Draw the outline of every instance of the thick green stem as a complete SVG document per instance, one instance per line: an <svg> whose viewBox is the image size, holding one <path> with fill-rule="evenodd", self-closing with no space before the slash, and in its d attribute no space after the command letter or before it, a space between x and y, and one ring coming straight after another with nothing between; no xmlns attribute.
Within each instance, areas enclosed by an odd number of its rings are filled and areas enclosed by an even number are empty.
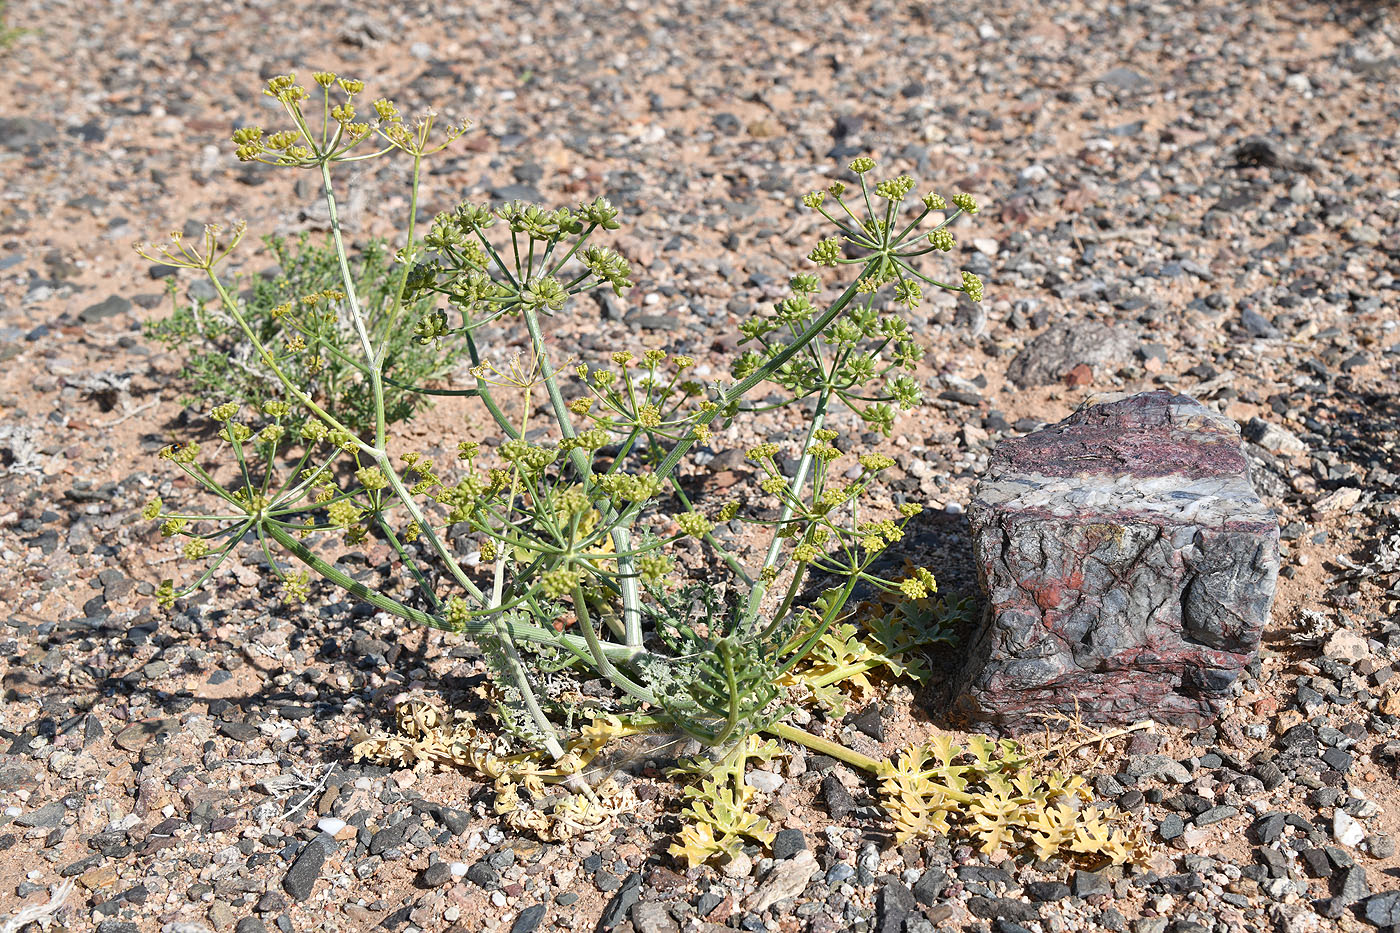
<svg viewBox="0 0 1400 933"><path fill-rule="evenodd" d="M812 750L844 762L874 775L878 775L886 763L854 751L840 744L811 734L805 731L781 722L776 722L766 727L765 731L779 738L802 745Z"/></svg>
<svg viewBox="0 0 1400 933"><path fill-rule="evenodd" d="M655 705L657 700L654 694L637 684L617 669L608 658L604 651L603 643L598 638L588 611L585 595L580 584L573 587L573 596L576 617L593 657L593 662L599 674L621 688L630 695L644 702Z"/></svg>

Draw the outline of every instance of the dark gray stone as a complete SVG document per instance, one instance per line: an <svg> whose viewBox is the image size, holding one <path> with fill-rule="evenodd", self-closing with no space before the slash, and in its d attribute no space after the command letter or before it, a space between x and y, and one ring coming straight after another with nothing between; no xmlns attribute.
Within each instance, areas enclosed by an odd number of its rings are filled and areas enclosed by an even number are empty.
<svg viewBox="0 0 1400 933"><path fill-rule="evenodd" d="M1020 389L1061 382L1077 365L1086 364L1092 368L1115 367L1128 363L1134 355L1135 341L1128 333L1097 322L1075 322L1056 325L1034 339L1012 360L1007 369L1007 378Z"/></svg>
<svg viewBox="0 0 1400 933"><path fill-rule="evenodd" d="M873 703L864 710L851 717L849 721L852 726L877 741L884 741L885 736L881 710L878 704Z"/></svg>
<svg viewBox="0 0 1400 933"><path fill-rule="evenodd" d="M1244 329L1252 336L1263 338L1275 338L1280 336L1280 332L1274 324L1257 311L1251 308L1246 307L1241 310L1240 322Z"/></svg>
<svg viewBox="0 0 1400 933"><path fill-rule="evenodd" d="M1043 902L1054 902L1069 896L1071 892L1069 886L1062 882L1054 881L1032 881L1025 885L1026 894L1034 901Z"/></svg>
<svg viewBox="0 0 1400 933"><path fill-rule="evenodd" d="M1365 921L1376 927L1389 927L1400 925L1400 890L1395 890L1372 895L1364 902L1362 915Z"/></svg>
<svg viewBox="0 0 1400 933"><path fill-rule="evenodd" d="M776 835L771 846L772 856L775 860L786 859L807 848L805 836L800 829L790 828L781 830Z"/></svg>
<svg viewBox="0 0 1400 933"><path fill-rule="evenodd" d="M388 850L401 847L404 843L409 830L413 824L406 819L396 825L383 828L374 833L369 844L369 854L378 855Z"/></svg>
<svg viewBox="0 0 1400 933"><path fill-rule="evenodd" d="M879 933L902 933L906 918L917 911L918 906L914 896L910 889L899 881L892 879L878 891L875 931Z"/></svg>
<svg viewBox="0 0 1400 933"><path fill-rule="evenodd" d="M236 742L248 742L258 737L261 733L257 727L244 722L233 721L229 722L220 722L216 728L219 733Z"/></svg>
<svg viewBox="0 0 1400 933"><path fill-rule="evenodd" d="M499 887L500 882L499 873L489 864L483 860L469 866L465 876L471 882L488 891L492 891Z"/></svg>
<svg viewBox="0 0 1400 933"><path fill-rule="evenodd" d="M296 901L301 902L310 897L327 857L334 848L334 841L322 834L304 845L292 863L282 881L283 890Z"/></svg>
<svg viewBox="0 0 1400 933"><path fill-rule="evenodd" d="M128 299L113 295L96 304L91 305L80 311L78 317L80 322L90 324L107 318L126 313L131 310L131 303Z"/></svg>
<svg viewBox="0 0 1400 933"><path fill-rule="evenodd" d="M918 903L931 907L935 905L948 883L948 878L945 870L940 865L934 864L925 869L921 876L912 887L912 892Z"/></svg>
<svg viewBox="0 0 1400 933"><path fill-rule="evenodd" d="M968 901L966 906L969 912L980 919L1004 919L1020 923L1036 922L1040 919L1039 913L1033 905L1016 899L993 897L973 897Z"/></svg>
<svg viewBox="0 0 1400 933"><path fill-rule="evenodd" d="M442 807L435 812L435 818L454 836L461 836L466 830L470 822L470 815L465 811L458 809L446 807Z"/></svg>
<svg viewBox="0 0 1400 933"><path fill-rule="evenodd" d="M1101 873L1081 870L1075 870L1071 880L1071 888L1075 896L1083 898L1094 894L1109 893L1111 889L1110 880Z"/></svg>
<svg viewBox="0 0 1400 933"><path fill-rule="evenodd" d="M1013 732L1035 726L1036 715L1056 711L1097 724L1126 724L1145 718L1197 729L1218 715L1238 674L1253 658L1271 607L1279 564L1277 520L1255 495L1235 424L1182 395L1159 391L1130 396L1100 396L1058 425L1000 444L968 510L975 554L987 602L981 627L972 637L956 694L958 710L971 719L994 722Z"/></svg>
<svg viewBox="0 0 1400 933"><path fill-rule="evenodd" d="M831 819L837 821L844 819L855 807L854 799L839 778L834 773L828 773L822 780L822 795Z"/></svg>
<svg viewBox="0 0 1400 933"><path fill-rule="evenodd" d="M622 923L633 906L640 898L642 879L639 873L633 872L609 901L602 912L598 924L598 930L608 931Z"/></svg>
<svg viewBox="0 0 1400 933"><path fill-rule="evenodd" d="M53 125L30 117L0 117L0 148L12 151L38 150L43 144L56 138L59 134Z"/></svg>
<svg viewBox="0 0 1400 933"><path fill-rule="evenodd" d="M1100 82L1116 91L1126 93L1139 93L1152 88L1153 82L1145 76L1129 68L1120 66L1112 69L1099 78Z"/></svg>
<svg viewBox="0 0 1400 933"><path fill-rule="evenodd" d="M1198 826L1204 826L1223 821L1237 815L1239 811L1235 807L1220 805L1211 808L1195 816L1193 822Z"/></svg>
<svg viewBox="0 0 1400 933"><path fill-rule="evenodd" d="M520 912L511 928L511 933L534 933L544 919L547 907L543 904L536 904L525 908Z"/></svg>
<svg viewBox="0 0 1400 933"><path fill-rule="evenodd" d="M449 884L452 880L451 867L450 863L443 861L438 861L427 867L420 875L420 884L426 888L434 888Z"/></svg>
<svg viewBox="0 0 1400 933"><path fill-rule="evenodd" d="M1360 865L1353 865L1342 874L1337 890L1336 898L1346 905L1351 905L1361 900L1371 894L1365 870Z"/></svg>

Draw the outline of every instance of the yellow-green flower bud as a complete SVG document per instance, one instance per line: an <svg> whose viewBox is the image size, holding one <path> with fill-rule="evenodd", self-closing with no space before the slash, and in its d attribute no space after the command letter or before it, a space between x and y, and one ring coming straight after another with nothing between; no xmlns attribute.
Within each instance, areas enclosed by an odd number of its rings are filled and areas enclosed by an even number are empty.
<svg viewBox="0 0 1400 933"><path fill-rule="evenodd" d="M356 470L356 476L362 486L367 490L380 490L385 488L389 485L389 481L378 465L372 465Z"/></svg>
<svg viewBox="0 0 1400 933"><path fill-rule="evenodd" d="M540 588L546 597L556 599L572 593L582 580L582 575L581 571L565 567L558 567L545 572L540 576Z"/></svg>
<svg viewBox="0 0 1400 933"><path fill-rule="evenodd" d="M638 558L637 565L642 577L646 582L653 583L666 577L674 571L674 561L668 556L655 552L650 552Z"/></svg>
<svg viewBox="0 0 1400 933"><path fill-rule="evenodd" d="M963 291L972 301L979 302L984 298L984 289L983 284L979 277L970 272L964 271L961 274Z"/></svg>
<svg viewBox="0 0 1400 933"><path fill-rule="evenodd" d="M696 537L700 537L710 532L714 526L705 516L695 512L687 512L674 516L675 520L685 535Z"/></svg>

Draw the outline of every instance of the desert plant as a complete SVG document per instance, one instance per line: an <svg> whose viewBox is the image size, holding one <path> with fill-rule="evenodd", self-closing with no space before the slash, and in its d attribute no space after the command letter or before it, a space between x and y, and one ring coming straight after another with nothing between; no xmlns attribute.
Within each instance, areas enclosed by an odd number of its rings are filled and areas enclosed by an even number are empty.
<svg viewBox="0 0 1400 933"><path fill-rule="evenodd" d="M377 99L359 119L362 82L319 72L308 89L289 75L272 78L265 92L283 105L289 125L273 133L247 126L233 135L239 159L316 172L327 204L340 282L302 296L279 316L287 336L274 343L261 332L221 278L220 264L246 232L208 227L202 242L138 247L144 257L205 272L225 313L281 388L253 417L235 400L210 411L230 464L205 467L197 444L166 448L162 455L223 503L215 513L173 510L154 500L145 512L207 567L191 585L201 585L244 538L254 536L289 597L307 597L312 573L398 618L476 639L491 666L504 720L558 761L569 761L559 723L571 720L581 679L601 678L617 690L613 711L641 710L711 746L732 746L785 715L781 683L821 645L859 589L923 598L935 587L931 572L918 567L898 583L877 577L871 567L920 507L875 500L876 478L894 462L878 450L852 451L827 422L834 408L847 407L873 429L889 434L896 412L920 401L913 370L923 353L897 309L917 307L925 287L949 289L980 301L983 284L969 272L946 284L918 270L919 258L954 247L949 224L978 208L970 196L927 194L909 204L915 181L903 175L873 183L871 158L852 161L853 184L837 182L802 199L835 229L808 256L815 269L792 275L790 295L742 324L744 352L733 361L731 379L706 383L695 375L695 360L652 347L618 348L607 360L564 363L546 336L546 327L579 294L602 287L621 293L632 284L627 260L595 239L619 227L618 212L604 197L559 210L528 204L463 204L418 230L416 215L422 162L457 138L465 126L441 127L432 112L407 122L392 101ZM461 440L455 468L402 445L389 433L389 332L408 327L425 346L460 338L472 358L471 384L457 391L478 401L498 435L498 444ZM406 235L394 255L400 275L376 328L351 270L333 182L335 166L398 153L412 161ZM794 405L806 422L800 443L760 443L748 452L760 477L752 501L691 502L676 473L689 454L736 418ZM343 359L364 377L356 388L373 419L361 433L335 399L318 395L297 375L308 354L324 352L317 329L331 312L355 336ZM392 586L371 589L329 559L337 541L356 548L374 536L396 553L401 574ZM529 349L513 359L484 355L475 334L490 323L518 326ZM737 522L764 538L761 563L748 567L715 533L717 524ZM680 550L711 555L723 574L676 560ZM781 389L781 403L749 401L760 385ZM182 592L166 580L159 592L168 605ZM541 397L547 413L541 432L534 421Z"/></svg>
<svg viewBox="0 0 1400 933"><path fill-rule="evenodd" d="M254 276L246 289L228 289L240 304L240 315L264 346L306 344L310 351L288 355L279 362L284 374L360 434L374 429L373 397L363 390L365 368L356 357L355 332L326 297L343 292L342 271L332 237L319 242L305 233L294 241L278 236L265 237L263 243L278 265L274 277ZM181 352L187 403L199 403L210 398L231 399L260 410L265 402L283 396L281 380L255 356L236 319L218 304L194 296L182 303L173 278L167 286L173 309L169 315L151 322L146 329L147 338ZM368 328L386 342L384 402L386 421L391 424L408 418L431 397L416 389L451 373L466 355L461 339L448 339L433 347L415 338L411 328L388 327L388 314L399 294L400 278L389 245L372 239L352 258L350 269ZM431 300L425 296L404 309L409 319L415 320L429 311ZM290 419L288 427L300 428L300 420Z"/></svg>

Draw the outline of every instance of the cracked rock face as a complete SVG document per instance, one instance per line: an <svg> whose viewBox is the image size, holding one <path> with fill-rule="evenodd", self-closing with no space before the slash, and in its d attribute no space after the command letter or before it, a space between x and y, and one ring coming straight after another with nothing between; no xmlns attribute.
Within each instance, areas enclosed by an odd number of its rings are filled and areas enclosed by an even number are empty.
<svg viewBox="0 0 1400 933"><path fill-rule="evenodd" d="M1017 731L1038 727L1042 715L1059 712L1099 724L1126 724L1145 718L1194 728L1214 719L1239 671L1253 658L1272 603L1279 564L1277 520L1253 491L1236 424L1186 396L1158 391L1129 396L1099 396L1060 424L999 445L968 512L986 609L957 692L956 708L966 716Z"/></svg>

